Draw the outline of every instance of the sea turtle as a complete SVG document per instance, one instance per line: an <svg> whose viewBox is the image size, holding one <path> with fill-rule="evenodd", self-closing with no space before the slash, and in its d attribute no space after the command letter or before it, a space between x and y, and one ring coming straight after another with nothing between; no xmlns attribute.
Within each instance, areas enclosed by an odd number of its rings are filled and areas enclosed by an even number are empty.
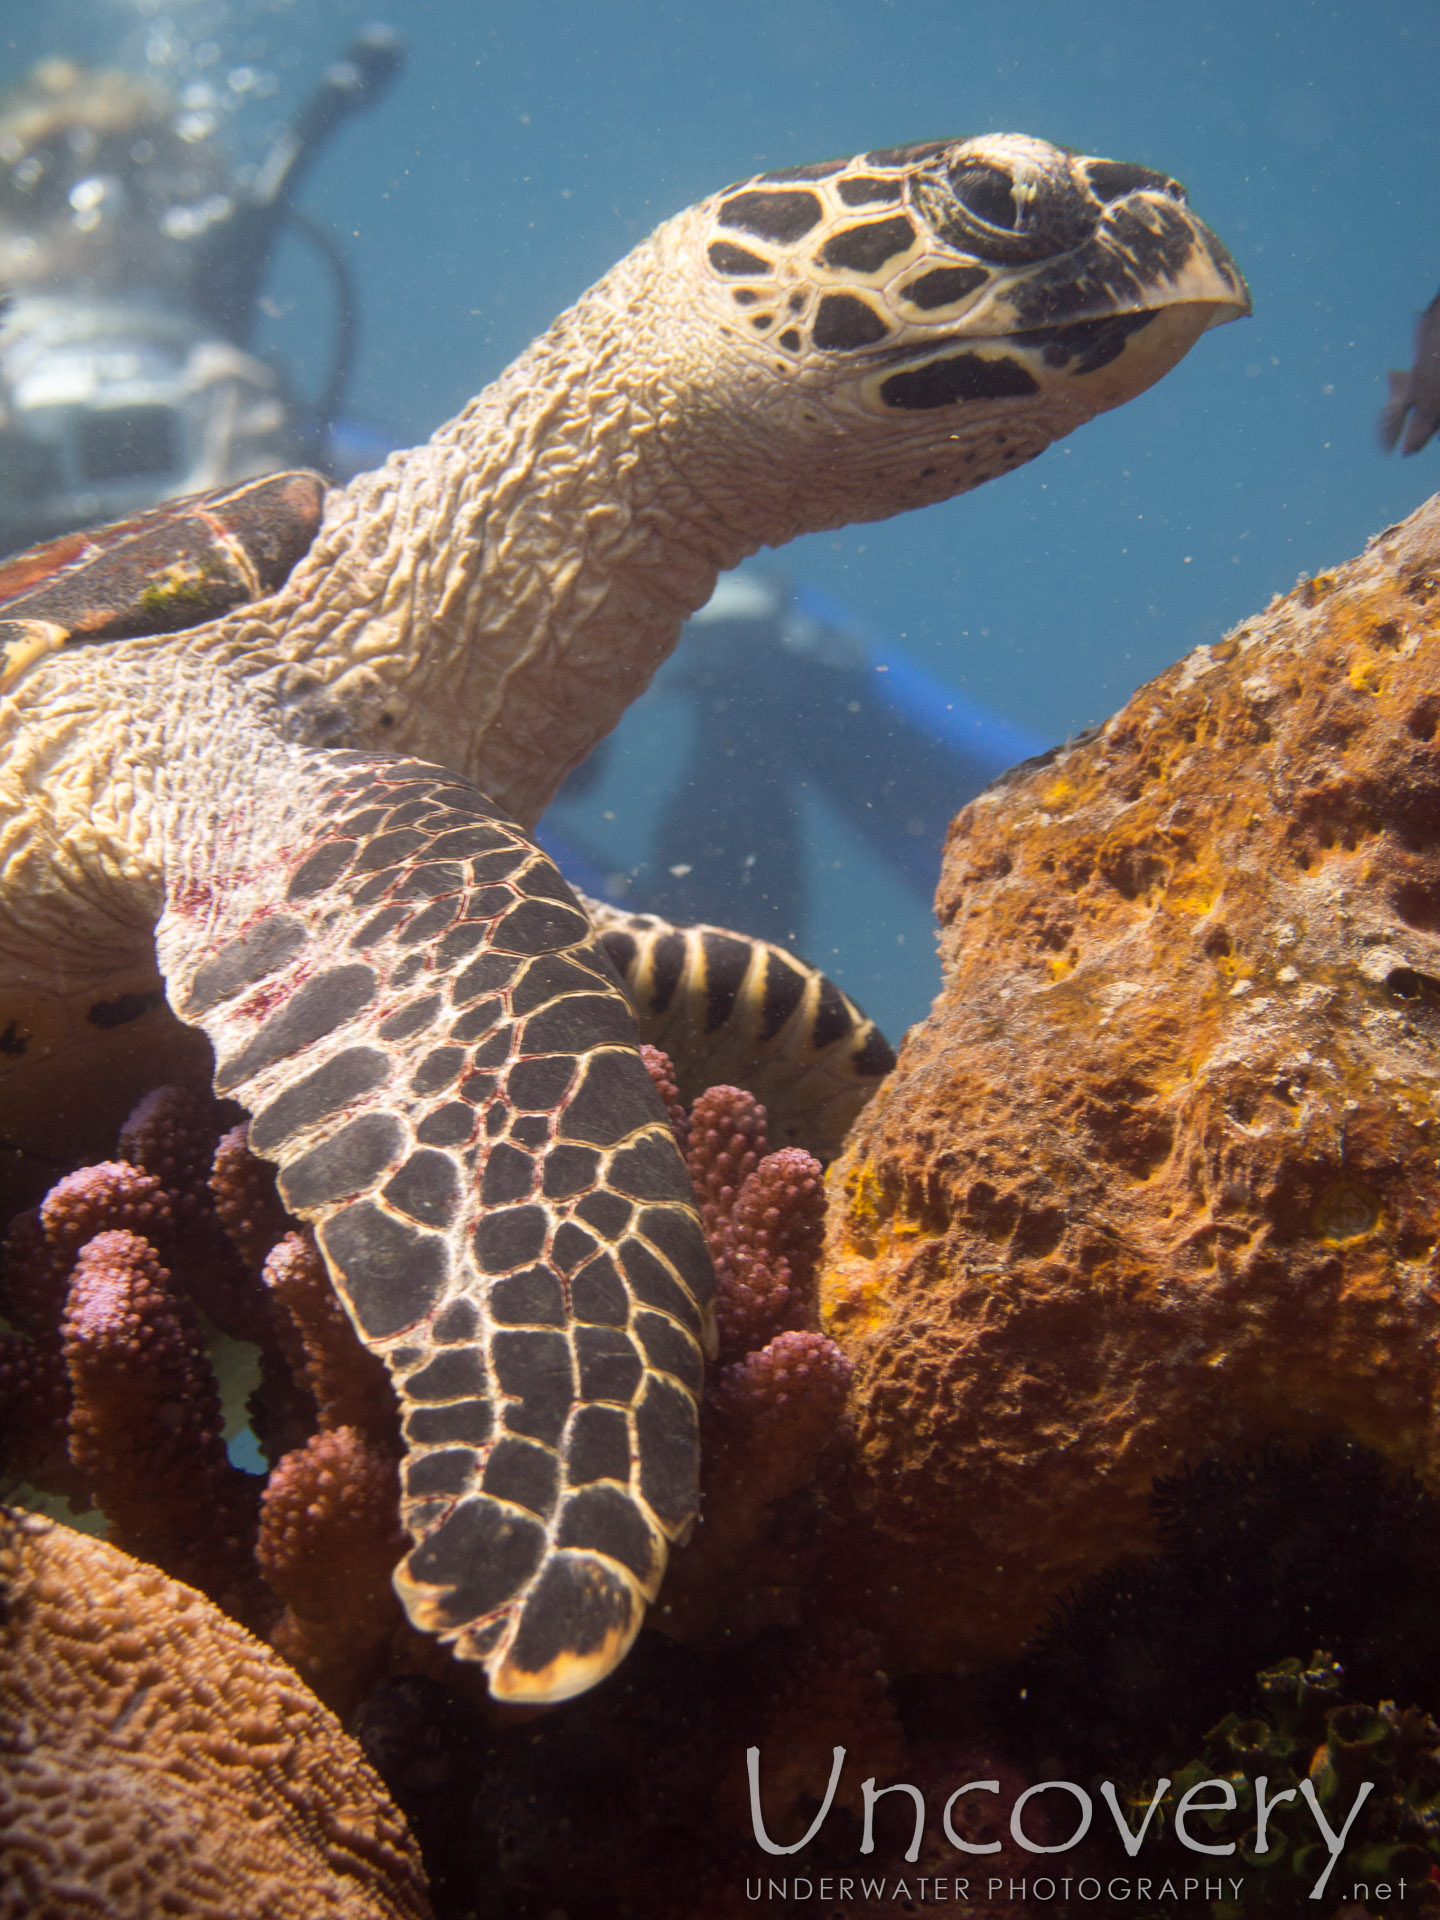
<svg viewBox="0 0 1440 1920"><path fill-rule="evenodd" d="M548 1701L589 1687L621 1658L696 1507L696 1409L712 1275L680 1158L635 1046L635 1027L606 948L528 831L560 781L642 688L722 569L764 543L936 501L1010 469L1164 374L1206 328L1248 310L1244 281L1171 179L1016 135L886 149L743 180L659 227L431 441L320 500L312 476L287 476L29 567L9 612L10 682L0 703L0 1117L14 1146L44 1138L58 1085L72 1126L86 1113L99 1050L141 1030L150 1080L162 1047L158 994L213 1046L215 1086L249 1110L253 1148L278 1163L286 1203L311 1223L358 1334L389 1366L405 1420L404 1518L415 1542L395 1578L412 1620L484 1666L497 1696ZM783 1021L795 980L711 945L713 1014L744 998L758 1040ZM619 917L607 935L632 973L674 984L682 965L663 930ZM171 528L176 544L142 569L146 621L108 619L127 592L125 555ZM224 547L242 580L232 608L206 567ZM250 512L258 548L237 559L234 523ZM188 572L182 538L213 522ZM828 999L842 1044L853 1017Z"/></svg>

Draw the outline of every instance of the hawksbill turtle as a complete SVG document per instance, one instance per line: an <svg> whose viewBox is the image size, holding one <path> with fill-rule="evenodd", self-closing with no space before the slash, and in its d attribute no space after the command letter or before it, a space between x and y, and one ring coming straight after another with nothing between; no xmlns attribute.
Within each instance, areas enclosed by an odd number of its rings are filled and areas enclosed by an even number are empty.
<svg viewBox="0 0 1440 1920"><path fill-rule="evenodd" d="M1005 472L1166 373L1206 328L1249 310L1244 280L1172 179L1016 135L891 148L745 179L662 224L428 443L337 491L292 474L15 563L0 672L0 1126L13 1151L83 1130L120 1047L134 1047L152 1084L166 1047L158 998L213 1048L216 1090L241 1102L290 1208L310 1222L360 1338L386 1362L404 1415L403 1516L414 1542L395 1579L412 1620L485 1668L497 1696L537 1702L583 1691L623 1657L696 1506L697 1405L712 1275L683 1165L643 1064L613 956L654 1003L672 994L689 950L682 935L612 916L609 948L528 832L562 779L636 696L724 569L764 544L937 501ZM836 990L780 956L719 935L693 949L708 965L702 1026L719 1030L741 1002L757 1043L791 1032L798 998L863 1078L868 1030Z"/></svg>

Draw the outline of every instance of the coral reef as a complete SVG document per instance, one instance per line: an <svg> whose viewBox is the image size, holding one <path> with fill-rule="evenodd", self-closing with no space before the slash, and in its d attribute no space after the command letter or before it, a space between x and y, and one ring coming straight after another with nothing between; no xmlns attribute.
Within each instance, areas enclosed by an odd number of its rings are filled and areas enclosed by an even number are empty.
<svg viewBox="0 0 1440 1920"><path fill-rule="evenodd" d="M1432 1481L1440 1471L1440 1258L1436 1099L1440 1092L1440 502L1432 502L1349 565L1315 579L1141 689L1106 727L1009 776L963 811L951 831L938 898L944 989L831 1171L832 1211L821 1285L823 1324L854 1364L858 1507L877 1537L853 1562L850 1590L896 1665L923 1670L1012 1654L1072 1583L1152 1544L1149 1483L1186 1459L1345 1434Z"/></svg>
<svg viewBox="0 0 1440 1920"><path fill-rule="evenodd" d="M1295 1789L1306 1779L1335 1833L1343 1829L1352 1806L1356 1810L1342 1853L1344 1880L1387 1891L1365 1903L1362 1913L1433 1915L1440 1912L1440 1726L1426 1713L1386 1701L1375 1707L1343 1696L1344 1667L1319 1650L1307 1662L1291 1657L1256 1675L1260 1713L1229 1712L1205 1735L1201 1756L1176 1768L1157 1811L1168 1820L1185 1793L1208 1778L1229 1782L1236 1804L1201 1812L1196 1823L1209 1844L1234 1843L1245 1867L1243 1900L1210 1902L1202 1909L1218 1920L1334 1912L1344 1898L1343 1886L1329 1886L1317 1907L1314 1892L1330 1859L1313 1817ZM1267 1782L1266 1845L1257 1849L1256 1775ZM1185 1873L1185 1855L1178 1846L1157 1858L1157 1870ZM1366 1781L1371 1790L1357 1805L1357 1793Z"/></svg>
<svg viewBox="0 0 1440 1920"><path fill-rule="evenodd" d="M818 1327L814 1275L824 1200L820 1164L798 1148L767 1154L765 1109L739 1088L713 1088L685 1113L663 1054L647 1060L696 1171L720 1278L721 1360L708 1371L704 1516L673 1568L635 1666L638 1677L538 1729L489 1719L451 1659L404 1625L389 1577L405 1543L398 1527L396 1406L382 1367L356 1342L311 1239L289 1228L268 1174L222 1109L174 1089L150 1095L120 1133L130 1160L104 1162L59 1181L37 1212L13 1222L6 1244L4 1304L17 1331L0 1337L0 1370L9 1369L11 1466L40 1464L35 1484L95 1500L115 1541L199 1585L272 1643L332 1709L353 1720L418 1824L444 1912L475 1914L494 1890L498 1913L579 1911L610 1851L621 1853L635 1915L729 1910L736 1860L752 1853L743 1758L746 1737L761 1737L774 1768L769 1801L777 1819L808 1821L816 1768L838 1741L853 1748L828 1848L852 1847L860 1776L900 1765L905 1747L872 1638L829 1611L811 1586L844 1468L849 1364ZM261 1346L262 1380L249 1405L269 1475L239 1472L224 1446L206 1322L241 1329ZM668 1680L652 1692L646 1676L683 1675L695 1708L681 1707ZM702 1809L726 1807L712 1838L693 1830ZM29 1386L43 1353L51 1372Z"/></svg>
<svg viewBox="0 0 1440 1920"><path fill-rule="evenodd" d="M108 1920L231 1920L241 1910L276 1920L426 1920L431 1913L417 1846L360 1750L281 1660L197 1593L104 1543L38 1517L0 1508L0 1830L4 1837L0 1920L60 1920L103 1911Z"/></svg>
<svg viewBox="0 0 1440 1920"><path fill-rule="evenodd" d="M1433 1631L1433 1596L1440 1584L1440 1497L1353 1443L1328 1442L1300 1455L1275 1446L1239 1463L1207 1462L1157 1483L1151 1501L1161 1553L1125 1560L1064 1597L1039 1640L1018 1660L985 1676L986 1718L1022 1757L1060 1756L1065 1777L1119 1776L1140 1766L1162 1771L1249 1686L1252 1675L1291 1646L1323 1641L1343 1663L1353 1685L1367 1696L1440 1701L1440 1649Z"/></svg>
<svg viewBox="0 0 1440 1920"><path fill-rule="evenodd" d="M7 1470L40 1488L99 1506L112 1543L198 1588L242 1623L273 1640L331 1706L346 1711L381 1672L401 1618L389 1576L405 1544L397 1520L398 1415L382 1366L362 1348L339 1308L314 1245L288 1228L270 1169L247 1152L243 1126L225 1130L226 1110L177 1087L149 1094L121 1128L120 1147L135 1158L85 1167L56 1183L35 1214L20 1215L6 1236L3 1302L17 1331L0 1336ZM259 1345L262 1381L249 1406L253 1427L271 1465L268 1483L230 1463L205 1319Z"/></svg>

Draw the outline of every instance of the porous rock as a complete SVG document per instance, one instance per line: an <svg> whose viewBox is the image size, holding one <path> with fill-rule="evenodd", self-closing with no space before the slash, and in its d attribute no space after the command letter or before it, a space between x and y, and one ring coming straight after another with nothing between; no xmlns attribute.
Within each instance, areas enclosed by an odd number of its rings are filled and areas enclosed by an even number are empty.
<svg viewBox="0 0 1440 1920"><path fill-rule="evenodd" d="M232 1920L245 1913L277 1920L429 1920L431 1912L415 1842L360 1750L286 1664L197 1593L98 1540L30 1514L0 1510L0 1920L77 1920L102 1913L110 1920Z"/></svg>
<svg viewBox="0 0 1440 1920"><path fill-rule="evenodd" d="M1012 1653L1071 1583L1152 1542L1148 1504L1152 1479L1202 1455L1233 1459L1265 1442L1344 1434L1440 1485L1440 1109L1440 498L1342 567L1316 578L1145 686L1105 727L1010 775L965 809L952 825L938 897L944 988L834 1168L821 1302L825 1328L852 1358L858 1505L871 1524L862 1612L883 1627L890 1662L926 1668Z"/></svg>

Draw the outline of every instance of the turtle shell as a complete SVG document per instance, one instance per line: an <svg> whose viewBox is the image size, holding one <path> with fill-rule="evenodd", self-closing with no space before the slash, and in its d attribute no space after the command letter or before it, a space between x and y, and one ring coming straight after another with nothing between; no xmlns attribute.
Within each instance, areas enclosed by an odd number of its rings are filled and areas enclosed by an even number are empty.
<svg viewBox="0 0 1440 1920"><path fill-rule="evenodd" d="M164 504L149 512L97 528L69 534L0 563L0 690L7 689L34 660L67 644L122 639L183 631L277 589L312 542L322 514L327 483L314 471L296 470L266 476Z"/></svg>

